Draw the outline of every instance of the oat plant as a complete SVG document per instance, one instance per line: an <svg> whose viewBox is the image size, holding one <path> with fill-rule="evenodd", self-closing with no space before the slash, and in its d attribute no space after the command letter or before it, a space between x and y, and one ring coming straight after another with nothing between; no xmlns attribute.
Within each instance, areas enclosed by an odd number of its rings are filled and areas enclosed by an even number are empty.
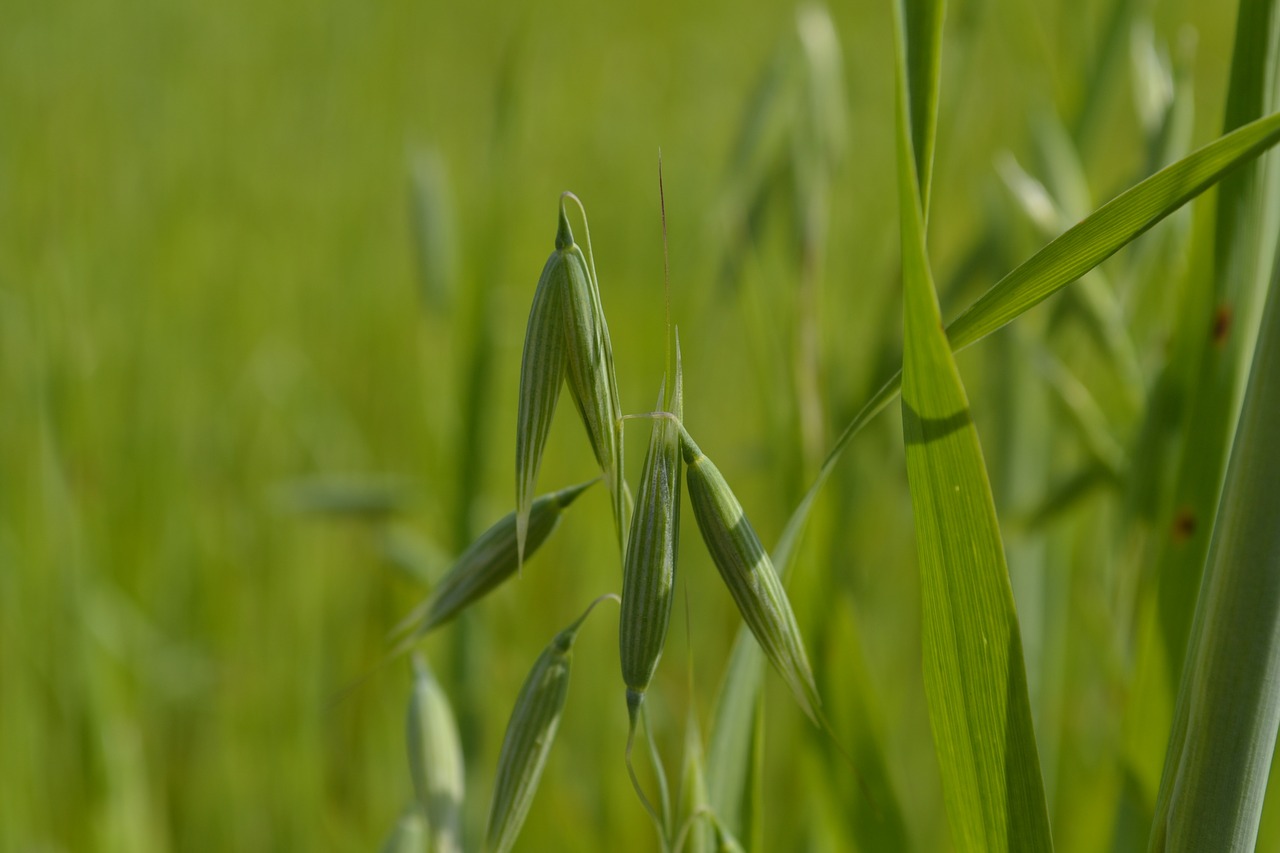
<svg viewBox="0 0 1280 853"><path fill-rule="evenodd" d="M1184 453L1173 503L1126 517L1131 525L1188 506L1196 514L1194 547L1173 549L1168 539L1140 553L1162 568L1155 580L1127 585L1122 652L1151 647L1169 697L1178 683L1158 789L1144 776L1137 750L1121 762L1138 792L1114 809L1107 835L1120 845L1136 818L1152 851L1252 848L1279 721L1280 544L1275 512L1280 469L1273 439L1280 365L1280 263L1276 256L1276 163L1257 159L1280 140L1275 89L1280 77L1280 3L1242 1L1224 135L1183 157L1169 157L1178 128L1173 74L1140 26L1133 35L1151 172L1091 213L1078 156L1092 108L1086 103L1075 136L1055 117L1037 125L1048 176L1043 184L1009 156L997 168L1016 202L1048 242L946 323L928 250L935 175L945 4L940 0L894 0L894 122L903 319L902 368L887 378L838 437L772 550L766 549L726 475L709 458L720 451L714 430L696 442L684 421L701 397L684 386L684 357L668 311L663 374L654 410L623 414L606 311L610 289L598 276L583 204L570 192L560 197L550 255L532 293L519 373L514 510L468 547L402 629L409 643L440 627L515 575L545 584L535 553L591 483L534 497L562 386L567 385L610 504L621 572L618 708L627 712L629 735L619 754L663 851L768 849L761 830L766 726L762 693L767 670L775 671L833 759L822 772L857 780L854 838L865 849L906 849L915 844L887 751L866 732L847 750L827 716L821 680L786 585L816 500L855 436L898 396L919 574L921 677L951 844L964 851L1054 850L1070 823L1049 772L1061 752L1046 697L1044 613L1025 626L1011 575L1010 525L997 505L971 398L955 356L1071 287L1087 343L1064 345L1053 332L1062 318L1016 340L1030 358L1016 388L1042 387L1070 424L1006 456L1030 462L1068 441L1108 487L1135 494L1154 464L1117 423L1151 421L1167 401L1169 383L1183 382L1196 393L1174 420ZM672 798L647 702L667 644L679 567L682 501L742 621L711 717L706 753L695 709L688 709L678 790ZM1206 355L1180 376L1152 378L1144 360L1148 343L1130 333L1130 281L1152 257L1101 265L1220 181L1210 291L1188 290L1176 327L1196 330ZM484 849L511 850L531 807L568 698L571 652L590 607L540 654L514 703L495 778ZM458 850L461 785L435 685L420 667L409 731L420 810L407 812L387 849L425 815L432 850ZM829 17L809 10L801 18L811 96L841 99L829 75L840 54ZM804 231L822 244L826 179L843 138L819 122L795 138L826 153L817 173L795 173L811 197ZM649 441L634 492L625 477L623 431L628 422L648 423ZM823 406L809 381L797 385L804 455L811 450ZM1083 379L1096 357L1120 391L1114 398L1096 395ZM641 732L658 793L647 792L632 759ZM776 129L764 122L742 163L765 157ZM605 585L619 583L598 555L585 555ZM1133 676L1137 709L1150 695L1139 663ZM1036 414L1014 399L1007 414L1015 425ZM816 371L816 355L802 346L798 369ZM1049 512L1027 516L1026 528L1049 524ZM859 675L857 681L867 707L874 689ZM801 338L815 311L801 305Z"/></svg>

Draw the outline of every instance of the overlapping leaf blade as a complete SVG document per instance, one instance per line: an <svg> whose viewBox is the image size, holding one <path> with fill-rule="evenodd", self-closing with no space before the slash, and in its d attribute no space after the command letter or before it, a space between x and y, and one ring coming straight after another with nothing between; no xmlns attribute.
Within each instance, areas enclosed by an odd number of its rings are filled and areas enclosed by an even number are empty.
<svg viewBox="0 0 1280 853"><path fill-rule="evenodd" d="M910 96L929 89L908 90L904 23L914 11L899 5L898 163L904 290L904 350L903 425L921 576L925 689L953 840L960 850L1052 850L1046 804L1031 719L1020 634L988 477L965 393L942 324L924 244L924 226L908 114L933 111L934 105L912 106Z"/></svg>
<svg viewBox="0 0 1280 853"><path fill-rule="evenodd" d="M1280 112L1249 124L1218 139L1132 187L1059 236L1003 278L946 328L952 350L959 350L996 331L1099 264L1232 171L1280 141ZM853 437L899 393L902 378L900 373L890 377L859 411L837 439L810 488L790 518L774 555L780 570L791 559L816 498Z"/></svg>

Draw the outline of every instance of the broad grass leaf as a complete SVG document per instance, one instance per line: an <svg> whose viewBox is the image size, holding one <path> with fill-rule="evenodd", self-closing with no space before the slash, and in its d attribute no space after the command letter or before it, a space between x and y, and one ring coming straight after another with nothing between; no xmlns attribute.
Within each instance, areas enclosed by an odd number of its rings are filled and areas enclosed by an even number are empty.
<svg viewBox="0 0 1280 853"><path fill-rule="evenodd" d="M1280 510L1280 444L1275 441L1276 424L1280 422L1280 267L1277 263L1230 461L1196 609L1148 850L1213 850L1245 853L1254 849L1280 720L1280 524L1275 523Z"/></svg>
<svg viewBox="0 0 1280 853"><path fill-rule="evenodd" d="M900 54L897 127L904 291L904 353L903 426L921 577L925 689L953 840L960 851L1052 850L1045 796L1032 724L1020 634L990 486L968 403L941 320L925 248L924 229L908 114L912 105L907 83L907 57ZM899 5L899 51L905 51L903 24L907 9Z"/></svg>

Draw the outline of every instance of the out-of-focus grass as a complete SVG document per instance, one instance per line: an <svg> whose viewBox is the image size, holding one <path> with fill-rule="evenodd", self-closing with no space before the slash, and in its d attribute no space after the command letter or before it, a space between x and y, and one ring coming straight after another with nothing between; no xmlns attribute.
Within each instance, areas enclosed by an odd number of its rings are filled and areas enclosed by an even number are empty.
<svg viewBox="0 0 1280 853"><path fill-rule="evenodd" d="M664 150L675 317L683 332L690 431L718 436L713 452L767 543L775 540L797 496L774 487L776 464L762 438L782 387L724 382L721 366L756 349L736 299L716 289L716 202L747 94L794 14L790 4L569 4L66 2L11 0L0 29L0 791L0 849L132 850L371 849L412 796L401 737L407 671L389 668L344 694L386 651L384 636L421 592L381 562L371 527L293 515L278 500L280 484L315 475L387 473L412 479L411 524L453 550L460 360L468 350L467 326L419 301L408 194L412 152L425 145L442 152L458 210L457 295L491 275L494 346L489 442L473 482L477 530L511 509L515 390L525 311L553 235L556 194L573 188L588 205L625 410L644 410L662 366L661 251L653 161ZM922 696L914 550L897 423L887 418L869 430L823 501L794 590L801 625L815 625L815 668L838 709L843 634L855 616L889 765L920 849L937 849L947 837ZM930 239L941 283L976 236L997 150L1030 151L1026 114L1036 107L1076 112L1109 4L958 3L948 19ZM889 4L832 9L843 42L850 112L849 156L832 189L831 243L822 294L827 409L837 430L871 389L899 336L893 183ZM651 836L622 770L625 724L611 614L583 628L562 735L522 838L529 849L648 849ZM595 595L621 586L616 569L579 556L611 554L607 503L586 497L524 574L481 606L471 637L485 670L467 806L474 843L507 713L536 651ZM1104 609L1088 537L1100 510L1072 518L1044 571L1070 562L1070 615L1087 626L1065 657L1071 702L1054 816L1060 849L1089 849L1089 825L1112 820L1094 785L1103 747L1087 733L1119 721L1097 614ZM650 704L664 747L677 756L687 701L705 715L737 622L708 560L691 548L680 568L692 600L697 696L686 696L678 622ZM1233 21L1208 5L1177 2L1158 9L1157 30L1169 39L1184 22L1196 26L1197 143L1218 132ZM770 702L767 837L788 847L812 824L799 764L785 759L806 724L783 700ZM1100 198L1127 183L1143 159L1123 69L1083 155ZM579 426L561 413L542 475L548 489L586 478ZM786 287L785 246L769 244L746 274L755 288ZM452 696L462 688L447 632L425 645ZM960 358L978 396L992 364Z"/></svg>

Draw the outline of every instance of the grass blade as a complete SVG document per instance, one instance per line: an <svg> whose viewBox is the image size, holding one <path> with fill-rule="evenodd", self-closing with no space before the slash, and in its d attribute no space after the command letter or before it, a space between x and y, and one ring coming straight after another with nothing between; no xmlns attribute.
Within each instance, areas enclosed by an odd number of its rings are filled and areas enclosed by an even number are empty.
<svg viewBox="0 0 1280 853"><path fill-rule="evenodd" d="M964 391L941 320L925 250L924 231L909 120L906 57L900 54L897 127L904 289L904 339L903 427L921 576L925 688L953 840L959 850L1052 850L1046 804L1032 724L1019 628L987 473ZM905 51L903 25L907 11L899 4L899 49Z"/></svg>
<svg viewBox="0 0 1280 853"><path fill-rule="evenodd" d="M946 328L953 350L959 350L995 331L1090 270L1235 169L1280 141L1280 112L1241 127L1144 180L1107 203L1053 241L998 282Z"/></svg>
<svg viewBox="0 0 1280 853"><path fill-rule="evenodd" d="M940 75L942 28L945 15L945 0L915 0L908 5L904 19L906 63L905 71L909 93L909 120L921 208L926 222L928 217L936 132Z"/></svg>
<svg viewBox="0 0 1280 853"><path fill-rule="evenodd" d="M1188 850L1253 851L1280 718L1280 526L1275 522L1280 508L1280 443L1275 442L1275 425L1280 422L1280 267L1277 263L1229 467L1200 593L1149 845L1151 851Z"/></svg>

